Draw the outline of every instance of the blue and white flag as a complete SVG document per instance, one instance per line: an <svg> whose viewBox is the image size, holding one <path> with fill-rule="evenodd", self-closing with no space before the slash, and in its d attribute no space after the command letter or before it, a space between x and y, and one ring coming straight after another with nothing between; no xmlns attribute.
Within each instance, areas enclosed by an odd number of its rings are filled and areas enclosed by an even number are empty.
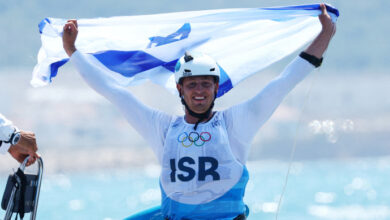
<svg viewBox="0 0 390 220"><path fill-rule="evenodd" d="M231 9L182 12L150 15L114 17L108 18L84 19L78 19L79 35L76 42L76 46L81 52L93 54L100 62L108 68L107 74L111 74L123 86L138 84L146 80L150 80L171 90L175 90L174 69L177 60L187 51L197 51L207 54L216 60L221 69L220 90L217 96L221 96L247 77L261 70L297 50L315 38L322 29L318 17L321 12L319 4L309 5L268 8ZM45 18L39 25L42 44L38 54L38 62L34 69L31 83L34 87L48 85L57 74L60 67L69 59L62 46L62 35L63 27L67 20L54 18ZM327 5L327 9L334 22L340 14L337 9Z"/></svg>

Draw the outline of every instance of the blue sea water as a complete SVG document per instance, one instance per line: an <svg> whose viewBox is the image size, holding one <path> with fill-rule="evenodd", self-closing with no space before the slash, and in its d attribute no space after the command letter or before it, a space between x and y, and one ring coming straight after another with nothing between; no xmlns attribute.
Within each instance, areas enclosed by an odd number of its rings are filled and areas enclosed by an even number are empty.
<svg viewBox="0 0 390 220"><path fill-rule="evenodd" d="M390 193L388 189L390 182L390 158L383 157L379 158L340 160L301 161L292 163L287 185L278 216L278 219L298 220L311 219L390 219ZM126 170L117 169L89 172L78 172L50 174L44 176L40 198L37 219L59 219L96 219L107 220L122 219L136 212L158 205L160 200L158 181L159 168L154 165L143 167L130 167ZM245 199L251 211L249 219L275 219L277 206L282 190L287 170L289 164L281 161L253 161L248 164L250 179L248 184ZM1 176L0 181L0 188L5 189L6 176ZM0 216L4 216L4 211L0 211Z"/></svg>

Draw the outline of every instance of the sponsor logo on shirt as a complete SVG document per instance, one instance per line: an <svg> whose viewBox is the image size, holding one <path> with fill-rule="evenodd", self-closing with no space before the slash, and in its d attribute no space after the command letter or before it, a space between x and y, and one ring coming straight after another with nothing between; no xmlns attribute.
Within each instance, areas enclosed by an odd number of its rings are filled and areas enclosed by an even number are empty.
<svg viewBox="0 0 390 220"><path fill-rule="evenodd" d="M215 127L222 125L221 124L221 122L217 119L216 119L212 122L212 126Z"/></svg>

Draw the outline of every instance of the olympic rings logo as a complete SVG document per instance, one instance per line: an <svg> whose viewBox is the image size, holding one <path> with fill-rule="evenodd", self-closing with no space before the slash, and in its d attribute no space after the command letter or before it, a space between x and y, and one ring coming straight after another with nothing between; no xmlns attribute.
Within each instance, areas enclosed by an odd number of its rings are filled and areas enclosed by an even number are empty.
<svg viewBox="0 0 390 220"><path fill-rule="evenodd" d="M203 146L206 142L210 141L212 136L211 135L209 132L201 132L200 134L197 132L193 131L189 133L185 132L182 133L178 136L177 141L182 144L182 146L187 148L191 146L193 144L198 147L199 147Z"/></svg>

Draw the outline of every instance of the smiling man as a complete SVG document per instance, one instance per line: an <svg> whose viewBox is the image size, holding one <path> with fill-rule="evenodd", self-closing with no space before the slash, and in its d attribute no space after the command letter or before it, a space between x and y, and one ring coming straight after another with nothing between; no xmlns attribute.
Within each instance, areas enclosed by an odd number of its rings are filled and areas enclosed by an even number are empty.
<svg viewBox="0 0 390 220"><path fill-rule="evenodd" d="M181 101L185 107L185 116L173 116L145 106L138 100L125 88L118 85L115 80L105 73L107 69L92 55L84 54L76 49L75 43L78 32L76 20L71 20L64 26L63 43L64 48L70 59L88 84L118 107L132 126L147 140L157 156L158 160L162 167L160 179L162 198L161 207L130 217L129 219L214 219L222 220L245 219L248 214L248 209L243 200L246 184L249 178L246 164L251 143L258 130L268 120L287 94L315 68L321 64L322 56L335 32L335 26L327 12L325 5L321 4L322 14L318 16L322 25L322 31L301 55L294 59L280 75L272 81L254 97L240 104L218 112L213 111L214 102L219 86L220 70L215 60L203 54L187 53L177 62L175 70L175 77Z"/></svg>
<svg viewBox="0 0 390 220"><path fill-rule="evenodd" d="M198 54L195 60L193 56L186 52L185 56L179 60L175 68L175 77L177 89L182 103L185 107L186 114L185 115L185 119L188 123L195 124L194 131L202 120L210 120L212 111L219 86L220 71L218 66L212 58L203 54Z"/></svg>

